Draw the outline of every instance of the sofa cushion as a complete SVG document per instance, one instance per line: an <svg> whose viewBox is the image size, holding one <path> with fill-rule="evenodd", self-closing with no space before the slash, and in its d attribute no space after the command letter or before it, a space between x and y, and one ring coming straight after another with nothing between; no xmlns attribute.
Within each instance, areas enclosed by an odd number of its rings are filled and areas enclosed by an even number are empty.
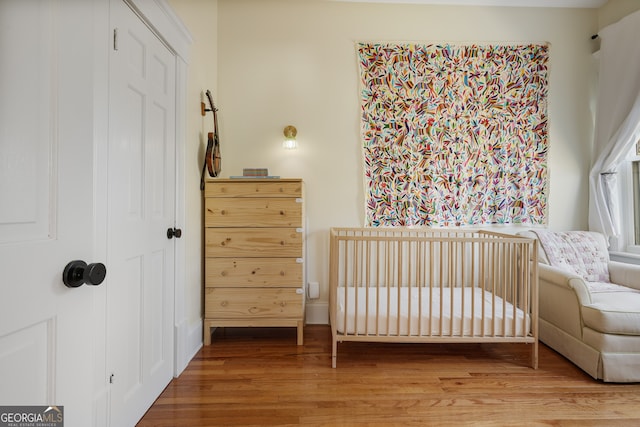
<svg viewBox="0 0 640 427"><path fill-rule="evenodd" d="M599 233L583 231L554 232L543 230L536 230L535 232L548 259L550 264L571 273L578 275L588 282L609 282L608 262L609 258L606 242L603 235Z"/></svg>
<svg viewBox="0 0 640 427"><path fill-rule="evenodd" d="M622 291L616 292L602 292L592 294L592 304L586 305L582 307L582 314L584 325L594 330L604 333L627 335L640 335L640 293L632 289L627 292Z"/></svg>
<svg viewBox="0 0 640 427"><path fill-rule="evenodd" d="M604 293L627 292L640 292L636 289L621 285L609 282L583 282L585 283L590 294L599 293Z"/></svg>

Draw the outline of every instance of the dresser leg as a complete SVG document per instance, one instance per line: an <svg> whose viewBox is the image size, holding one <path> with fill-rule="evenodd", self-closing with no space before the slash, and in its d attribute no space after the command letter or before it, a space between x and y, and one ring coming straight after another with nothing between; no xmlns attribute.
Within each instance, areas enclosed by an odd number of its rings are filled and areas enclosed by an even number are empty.
<svg viewBox="0 0 640 427"><path fill-rule="evenodd" d="M297 345L303 345L303 329L304 323L302 320L297 322Z"/></svg>
<svg viewBox="0 0 640 427"><path fill-rule="evenodd" d="M211 343L211 328L205 321L204 328L204 337L203 342L204 340L204 345L210 345Z"/></svg>

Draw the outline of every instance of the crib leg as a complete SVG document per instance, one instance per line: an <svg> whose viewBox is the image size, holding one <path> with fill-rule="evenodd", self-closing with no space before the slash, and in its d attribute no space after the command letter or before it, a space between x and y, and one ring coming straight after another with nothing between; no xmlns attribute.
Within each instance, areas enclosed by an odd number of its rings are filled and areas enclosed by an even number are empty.
<svg viewBox="0 0 640 427"><path fill-rule="evenodd" d="M538 340L536 340L533 345L532 350L532 368L534 369L538 369Z"/></svg>
<svg viewBox="0 0 640 427"><path fill-rule="evenodd" d="M302 320L297 322L297 345L303 345L304 335L303 331L304 327L304 323Z"/></svg>
<svg viewBox="0 0 640 427"><path fill-rule="evenodd" d="M333 339L332 346L332 368L336 368L337 358L337 340Z"/></svg>

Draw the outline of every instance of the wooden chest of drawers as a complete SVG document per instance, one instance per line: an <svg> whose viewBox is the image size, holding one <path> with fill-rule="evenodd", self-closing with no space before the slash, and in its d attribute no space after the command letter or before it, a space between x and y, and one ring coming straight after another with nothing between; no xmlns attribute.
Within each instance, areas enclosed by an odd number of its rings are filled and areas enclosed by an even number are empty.
<svg viewBox="0 0 640 427"><path fill-rule="evenodd" d="M204 194L205 272L205 302L204 341L205 345L211 344L211 327L240 326L297 327L297 345L303 344L304 304L304 229L303 181L298 179L217 179L206 182Z"/></svg>

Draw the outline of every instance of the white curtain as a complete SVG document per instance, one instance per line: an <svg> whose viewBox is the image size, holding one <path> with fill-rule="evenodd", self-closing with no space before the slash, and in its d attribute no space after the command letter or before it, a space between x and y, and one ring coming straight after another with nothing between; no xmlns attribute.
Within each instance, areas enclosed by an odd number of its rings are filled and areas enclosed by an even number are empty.
<svg viewBox="0 0 640 427"><path fill-rule="evenodd" d="M600 56L599 89L596 114L594 152L594 163L590 173L590 190L589 225L591 230L603 232L612 242L614 247L620 234L619 185L617 177L618 167L634 144L640 137L640 10L599 31L601 41Z"/></svg>

